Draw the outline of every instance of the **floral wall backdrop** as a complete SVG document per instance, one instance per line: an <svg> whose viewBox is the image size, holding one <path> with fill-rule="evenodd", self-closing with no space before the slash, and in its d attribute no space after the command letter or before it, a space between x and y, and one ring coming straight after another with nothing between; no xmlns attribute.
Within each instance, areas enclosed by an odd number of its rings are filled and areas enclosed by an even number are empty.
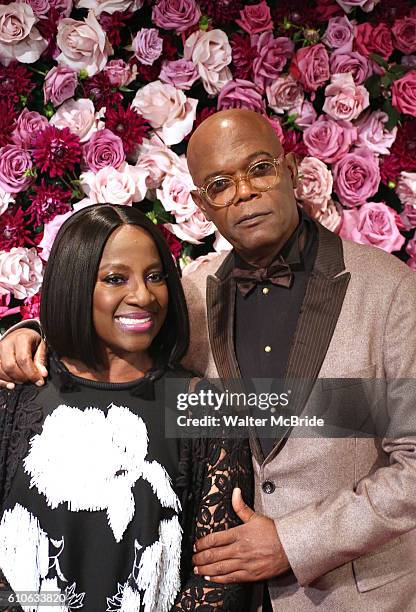
<svg viewBox="0 0 416 612"><path fill-rule="evenodd" d="M189 191L193 188L186 161L186 145L190 135L204 118L224 108L250 108L268 116L287 151L295 151L301 163L297 199L313 217L344 238L376 246L397 255L416 271L416 8L412 0L295 0L248 2L234 0L52 0L1 1L0 8L0 327L38 315L43 269L57 231L64 220L83 205L109 202L140 207L163 231L185 275L214 253L230 247L194 205Z"/></svg>

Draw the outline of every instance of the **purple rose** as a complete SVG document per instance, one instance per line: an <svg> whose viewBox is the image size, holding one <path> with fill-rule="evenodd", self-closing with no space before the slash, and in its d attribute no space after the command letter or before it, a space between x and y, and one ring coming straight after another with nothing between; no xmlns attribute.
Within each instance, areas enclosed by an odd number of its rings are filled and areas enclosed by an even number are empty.
<svg viewBox="0 0 416 612"><path fill-rule="evenodd" d="M246 6L240 12L240 19L235 20L237 24L250 35L264 32L268 30L273 30L273 23L270 10L265 0L262 0L259 4Z"/></svg>
<svg viewBox="0 0 416 612"><path fill-rule="evenodd" d="M163 63L159 78L162 82L167 83L183 90L189 90L199 77L198 71L195 65L192 61L183 59L172 61L166 61Z"/></svg>
<svg viewBox="0 0 416 612"><path fill-rule="evenodd" d="M17 121L16 126L12 134L13 143L23 148L30 147L34 137L46 127L49 125L47 118L34 111L30 111L26 108L24 108Z"/></svg>
<svg viewBox="0 0 416 612"><path fill-rule="evenodd" d="M161 55L163 47L163 40L159 35L158 30L154 28L141 28L133 40L132 44L135 56L141 64L148 65L152 65Z"/></svg>
<svg viewBox="0 0 416 612"><path fill-rule="evenodd" d="M276 77L281 73L287 61L293 53L294 49L294 44L289 38L285 37L274 38L272 32L266 32L252 37L252 44L256 49L258 54L253 64L254 81L263 93L267 85L271 84Z"/></svg>
<svg viewBox="0 0 416 612"><path fill-rule="evenodd" d="M33 166L31 158L27 151L15 145L6 145L0 149L0 186L6 193L18 193L25 190L32 183L33 179L31 172Z"/></svg>
<svg viewBox="0 0 416 612"><path fill-rule="evenodd" d="M333 166L334 185L334 189L337 194L340 201L344 206L353 207L363 204L366 200L377 192L380 181L380 174L378 161L372 152L364 147L355 149L353 152L347 154Z"/></svg>
<svg viewBox="0 0 416 612"><path fill-rule="evenodd" d="M152 21L161 28L169 30L173 29L179 32L184 32L197 23L202 15L199 8L194 0L160 0L152 10Z"/></svg>
<svg viewBox="0 0 416 612"><path fill-rule="evenodd" d="M397 225L397 215L395 211L382 202L366 202L359 209L349 210L345 210L343 214L342 225L339 234L342 238L351 240L357 243L371 245L382 249L390 253L394 251L399 251L405 242L405 238L401 235Z"/></svg>
<svg viewBox="0 0 416 612"><path fill-rule="evenodd" d="M59 65L52 68L46 75L43 88L44 94L44 103L51 101L54 106L58 106L68 99L73 97L77 86L77 73L71 68L60 63Z"/></svg>
<svg viewBox="0 0 416 612"><path fill-rule="evenodd" d="M255 84L249 81L241 79L235 79L227 82L222 89L218 97L217 110L224 110L230 108L245 108L259 112L265 112L265 105L261 94Z"/></svg>
<svg viewBox="0 0 416 612"><path fill-rule="evenodd" d="M328 163L334 163L343 157L347 153L357 137L357 130L349 121L336 121L326 116L322 115L318 120L305 130L303 135L304 141L310 155Z"/></svg>
<svg viewBox="0 0 416 612"><path fill-rule="evenodd" d="M99 131L95 132L84 146L83 151L84 158L88 166L94 173L105 167L110 166L117 169L125 160L125 155L121 138L109 130L105 128Z"/></svg>
<svg viewBox="0 0 416 612"><path fill-rule="evenodd" d="M334 17L329 20L327 28L322 38L322 42L332 49L336 49L345 52L351 51L352 49L354 35L353 30L353 26L347 17L345 15L341 17Z"/></svg>
<svg viewBox="0 0 416 612"><path fill-rule="evenodd" d="M292 61L290 69L292 74L303 86L305 90L314 92L330 78L329 61L328 54L323 44L319 44L298 49Z"/></svg>
<svg viewBox="0 0 416 612"><path fill-rule="evenodd" d="M354 51L348 52L336 52L331 55L330 62L330 66L331 74L346 73L350 72L356 85L361 85L372 73L372 67L370 61L364 56L358 52Z"/></svg>

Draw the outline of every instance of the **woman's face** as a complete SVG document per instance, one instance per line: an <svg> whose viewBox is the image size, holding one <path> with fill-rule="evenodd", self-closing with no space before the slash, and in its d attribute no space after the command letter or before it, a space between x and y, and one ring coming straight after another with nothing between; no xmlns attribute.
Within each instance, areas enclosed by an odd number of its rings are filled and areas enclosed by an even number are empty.
<svg viewBox="0 0 416 612"><path fill-rule="evenodd" d="M151 236L142 228L130 225L123 225L113 232L107 242L100 263L93 298L93 321L95 330L107 355L114 354L121 358L132 353L145 354L160 330L166 317L168 308L168 287L163 277L164 272L157 248Z"/></svg>

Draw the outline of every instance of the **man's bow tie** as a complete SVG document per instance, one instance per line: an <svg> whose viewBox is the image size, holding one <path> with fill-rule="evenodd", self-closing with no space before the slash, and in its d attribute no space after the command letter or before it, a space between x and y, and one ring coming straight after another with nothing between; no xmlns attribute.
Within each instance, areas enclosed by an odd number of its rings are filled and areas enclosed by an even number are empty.
<svg viewBox="0 0 416 612"><path fill-rule="evenodd" d="M244 297L250 293L255 287L259 283L268 281L275 285L290 288L293 283L294 276L289 264L280 259L266 268L246 269L238 268L234 268L232 275L236 280L238 288Z"/></svg>

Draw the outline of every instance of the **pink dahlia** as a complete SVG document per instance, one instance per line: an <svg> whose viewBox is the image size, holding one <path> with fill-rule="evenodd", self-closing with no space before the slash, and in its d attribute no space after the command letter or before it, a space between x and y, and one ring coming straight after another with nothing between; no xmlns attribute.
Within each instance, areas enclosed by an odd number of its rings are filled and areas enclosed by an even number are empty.
<svg viewBox="0 0 416 612"><path fill-rule="evenodd" d="M50 177L61 176L67 171L72 171L81 158L81 149L79 137L71 133L69 128L60 129L50 125L37 135L34 141L33 148L33 158L38 169L42 172L47 172Z"/></svg>
<svg viewBox="0 0 416 612"><path fill-rule="evenodd" d="M70 191L63 189L60 185L47 184L43 178L40 184L34 187L35 195L30 197L31 203L25 212L28 216L28 222L32 224L36 227L42 224L50 222L56 215L65 213L71 208L69 202L72 195Z"/></svg>
<svg viewBox="0 0 416 612"><path fill-rule="evenodd" d="M23 215L23 211L20 207L7 211L0 216L0 251L10 251L11 248L16 247L21 247L35 244L30 235L30 229Z"/></svg>
<svg viewBox="0 0 416 612"><path fill-rule="evenodd" d="M124 152L127 154L134 150L137 146L141 144L151 126L147 122L141 115L137 113L129 106L125 110L120 104L113 108L109 108L106 113L106 127L122 139Z"/></svg>

